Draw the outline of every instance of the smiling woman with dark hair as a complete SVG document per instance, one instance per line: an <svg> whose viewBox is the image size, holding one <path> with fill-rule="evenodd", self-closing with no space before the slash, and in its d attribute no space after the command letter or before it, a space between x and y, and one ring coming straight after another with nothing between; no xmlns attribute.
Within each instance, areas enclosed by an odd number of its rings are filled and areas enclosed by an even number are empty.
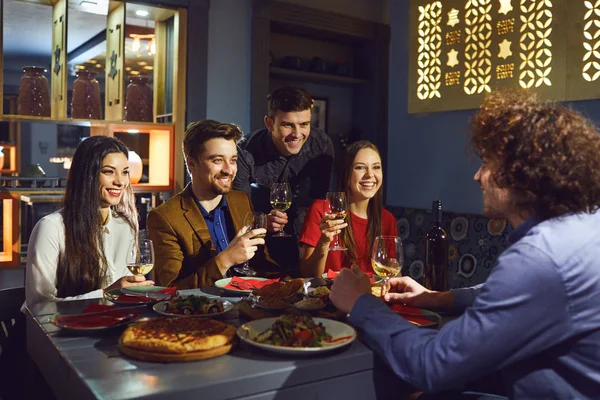
<svg viewBox="0 0 600 400"><path fill-rule="evenodd" d="M365 272L372 273L371 260L371 249L377 236L382 235L397 236L396 220L391 213L383 208L383 170L379 151L375 145L367 141L359 141L350 145L347 150L338 189L345 194L348 204L348 216L347 220L326 216L324 210L325 200L316 200L308 210L300 239L301 252L300 271L303 277L317 277L330 269L336 271L355 265ZM347 251L328 251L336 234L347 249Z"/></svg>
<svg viewBox="0 0 600 400"><path fill-rule="evenodd" d="M126 254L137 237L138 227L134 196L129 179L128 150L118 139L102 136L94 136L84 140L76 149L67 180L67 185L61 209L41 219L36 225L30 237L26 271L26 303L30 305L46 300L59 300L101 297L104 290L121 287L154 284L141 277L131 276L126 267Z"/></svg>

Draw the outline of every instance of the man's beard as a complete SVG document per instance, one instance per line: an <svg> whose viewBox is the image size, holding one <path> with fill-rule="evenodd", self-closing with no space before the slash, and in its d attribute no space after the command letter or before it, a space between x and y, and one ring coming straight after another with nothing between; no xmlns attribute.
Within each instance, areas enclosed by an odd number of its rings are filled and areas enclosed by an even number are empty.
<svg viewBox="0 0 600 400"><path fill-rule="evenodd" d="M217 179L221 177L228 177L230 178L230 182L228 186L224 186L220 185L217 181L213 182L212 187L213 192L217 195L221 195L228 194L231 190L233 180L234 176L230 175L221 175L215 178Z"/></svg>

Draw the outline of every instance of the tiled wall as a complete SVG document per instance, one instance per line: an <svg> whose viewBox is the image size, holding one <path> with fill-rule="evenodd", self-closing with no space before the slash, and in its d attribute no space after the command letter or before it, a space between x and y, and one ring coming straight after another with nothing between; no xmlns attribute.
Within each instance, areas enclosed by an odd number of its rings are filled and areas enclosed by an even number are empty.
<svg viewBox="0 0 600 400"><path fill-rule="evenodd" d="M448 282L450 288L468 287L485 281L494 265L498 256L508 245L507 240L508 234L512 229L507 220L489 219L481 215L444 212L443 217L443 226L449 237L449 259ZM409 276L421 282L424 268L424 236L431 225L432 219L431 210L427 210L399 207L386 207L396 217L399 235L403 240L405 255L405 261L403 271L403 276Z"/></svg>

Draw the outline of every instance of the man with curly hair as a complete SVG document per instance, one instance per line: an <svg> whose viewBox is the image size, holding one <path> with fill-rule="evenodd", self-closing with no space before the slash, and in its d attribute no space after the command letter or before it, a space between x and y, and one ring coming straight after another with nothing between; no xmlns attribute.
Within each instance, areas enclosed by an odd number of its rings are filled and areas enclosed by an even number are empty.
<svg viewBox="0 0 600 400"><path fill-rule="evenodd" d="M427 392L464 388L468 383L493 373L499 373L505 392L510 398L529 399L596 399L600 394L600 211L600 137L595 127L579 113L558 104L541 102L527 92L499 92L488 96L472 123L471 145L482 159L482 165L474 176L482 190L485 216L492 218L507 218L515 229L508 238L511 244L500 256L486 283L475 287L441 292L429 291L408 277L393 279L384 300L420 307L465 312L457 319L437 330L418 329L392 312L384 303L370 295L369 279L357 269L342 271L334 283L330 297L337 307L350 314L350 323L364 331L366 341L402 379Z"/></svg>

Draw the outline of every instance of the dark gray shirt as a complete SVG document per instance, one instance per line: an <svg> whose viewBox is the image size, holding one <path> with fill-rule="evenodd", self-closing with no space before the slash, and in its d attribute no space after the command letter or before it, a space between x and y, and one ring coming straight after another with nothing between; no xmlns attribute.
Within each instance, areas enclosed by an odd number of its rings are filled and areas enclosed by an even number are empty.
<svg viewBox="0 0 600 400"><path fill-rule="evenodd" d="M297 268L299 257L297 243L306 211L315 199L324 198L326 193L329 189L334 159L333 143L325 132L317 128L311 127L311 132L301 150L297 155L285 157L280 155L273 142L271 134L266 128L256 131L240 144L238 151L238 170L233 185L234 190L244 191L250 195L255 210L266 213L271 212L270 197L270 186L276 182L289 182L293 193L292 206L287 212L290 223L286 224L285 231L291 234L293 238L267 238L272 245L267 244L270 252L274 259L283 267L287 265L292 269ZM278 256L276 249L281 249L282 255Z"/></svg>

